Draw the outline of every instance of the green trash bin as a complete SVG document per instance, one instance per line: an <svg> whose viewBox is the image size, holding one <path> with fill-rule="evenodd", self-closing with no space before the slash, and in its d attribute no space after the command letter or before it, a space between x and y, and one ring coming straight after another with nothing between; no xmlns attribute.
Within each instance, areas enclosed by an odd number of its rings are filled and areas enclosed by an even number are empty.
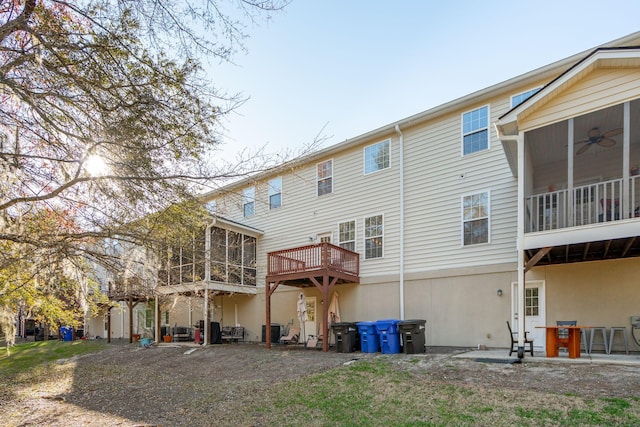
<svg viewBox="0 0 640 427"><path fill-rule="evenodd" d="M397 324L402 336L404 353L407 354L416 354L425 352L425 328L426 320L418 319L410 320L401 321Z"/></svg>

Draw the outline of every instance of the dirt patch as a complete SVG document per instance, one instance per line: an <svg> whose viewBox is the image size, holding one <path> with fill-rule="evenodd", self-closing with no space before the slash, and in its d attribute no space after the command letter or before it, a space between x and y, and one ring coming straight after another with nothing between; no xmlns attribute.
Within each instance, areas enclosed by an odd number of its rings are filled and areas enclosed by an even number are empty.
<svg viewBox="0 0 640 427"><path fill-rule="evenodd" d="M410 371L415 380L426 384L435 382L496 389L550 392L549 400L560 394L572 394L588 397L616 397L637 396L640 389L640 379L636 367L617 365L584 365L533 363L512 364L498 363L482 363L469 359L451 358L462 349L432 348L425 355L383 355L379 354L322 352L278 346L269 351L259 344L234 344L206 347L159 346L146 349L135 345L115 342L106 351L58 364L48 371L46 378L17 381L11 384L2 384L3 391L0 395L0 424L25 426L36 425L63 426L86 425L98 426L169 425L243 425L261 405L270 388L285 382L328 370L356 360L384 358L399 369Z"/></svg>

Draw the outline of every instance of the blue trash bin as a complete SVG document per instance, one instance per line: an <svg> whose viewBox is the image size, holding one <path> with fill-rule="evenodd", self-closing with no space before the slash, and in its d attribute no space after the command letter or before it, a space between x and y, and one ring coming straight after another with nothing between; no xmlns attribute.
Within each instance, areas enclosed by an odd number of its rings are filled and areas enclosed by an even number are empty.
<svg viewBox="0 0 640 427"><path fill-rule="evenodd" d="M358 330L360 337L361 351L365 353L375 353L379 351L379 338L376 327L376 322L364 321L357 323Z"/></svg>
<svg viewBox="0 0 640 427"><path fill-rule="evenodd" d="M396 319L385 319L376 321L376 328L379 336L381 352L384 354L395 354L400 353L400 336L398 328L398 324L400 321Z"/></svg>
<svg viewBox="0 0 640 427"><path fill-rule="evenodd" d="M63 341L72 341L73 337L73 328L69 326L64 326L60 327L60 333Z"/></svg>

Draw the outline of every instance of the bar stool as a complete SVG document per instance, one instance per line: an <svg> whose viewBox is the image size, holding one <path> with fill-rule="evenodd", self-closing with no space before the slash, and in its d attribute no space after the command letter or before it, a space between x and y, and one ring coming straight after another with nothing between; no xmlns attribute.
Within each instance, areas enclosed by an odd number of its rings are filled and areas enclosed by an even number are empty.
<svg viewBox="0 0 640 427"><path fill-rule="evenodd" d="M607 354L611 354L612 348L614 344L614 337L616 332L620 332L622 335L624 343L625 350L627 355L629 355L628 345L627 338L626 327L612 327L610 330L610 335L608 349Z"/></svg>
<svg viewBox="0 0 640 427"><path fill-rule="evenodd" d="M582 328L581 329L581 339L584 350L587 354L590 354L590 350L588 346L587 334L586 329Z"/></svg>
<svg viewBox="0 0 640 427"><path fill-rule="evenodd" d="M598 345L602 344L604 348L605 353L607 354L609 353L609 349L607 339L607 331L605 327L593 327L592 329L591 327L590 339L589 354L591 354L594 343L595 338L596 336L596 332L601 332L602 336L602 343L595 343Z"/></svg>

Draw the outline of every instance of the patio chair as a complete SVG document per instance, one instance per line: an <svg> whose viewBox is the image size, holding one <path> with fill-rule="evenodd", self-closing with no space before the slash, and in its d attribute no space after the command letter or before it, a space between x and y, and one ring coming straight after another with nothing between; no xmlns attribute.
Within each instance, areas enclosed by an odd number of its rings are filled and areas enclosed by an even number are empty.
<svg viewBox="0 0 640 427"><path fill-rule="evenodd" d="M296 344L299 342L300 332L300 328L298 327L291 327L289 330L289 335L280 337L280 343L284 344L288 344L292 343Z"/></svg>
<svg viewBox="0 0 640 427"><path fill-rule="evenodd" d="M511 341L510 351L509 356L515 351L517 352L518 348L518 332L513 332L510 325L509 321L506 321L510 335ZM533 349L533 339L529 339L527 335L529 332L525 331L524 339L525 337L524 346L526 352L526 345L529 344L529 350L532 357L534 356Z"/></svg>

